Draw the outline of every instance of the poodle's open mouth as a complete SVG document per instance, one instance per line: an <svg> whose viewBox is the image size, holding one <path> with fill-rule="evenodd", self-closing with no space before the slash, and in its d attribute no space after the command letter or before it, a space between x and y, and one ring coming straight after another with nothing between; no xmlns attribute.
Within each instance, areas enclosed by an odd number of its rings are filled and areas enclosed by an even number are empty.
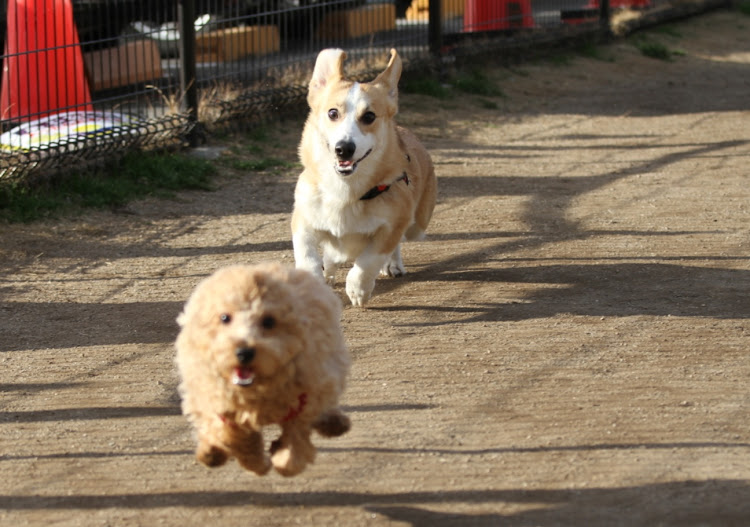
<svg viewBox="0 0 750 527"><path fill-rule="evenodd" d="M244 366L236 366L233 372L232 380L233 384L240 386L249 386L253 384L255 377L255 373L252 367Z"/></svg>

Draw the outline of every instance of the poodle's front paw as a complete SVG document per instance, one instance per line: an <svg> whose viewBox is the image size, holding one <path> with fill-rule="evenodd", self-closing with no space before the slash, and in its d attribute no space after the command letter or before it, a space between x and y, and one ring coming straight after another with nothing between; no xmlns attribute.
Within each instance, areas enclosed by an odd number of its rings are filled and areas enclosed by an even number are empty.
<svg viewBox="0 0 750 527"><path fill-rule="evenodd" d="M205 442L201 442L196 452L196 457L199 462L208 467L212 468L224 465L227 461L229 456L227 452L219 447Z"/></svg>
<svg viewBox="0 0 750 527"><path fill-rule="evenodd" d="M281 437L272 442L270 449L271 457L271 462L279 474L286 477L294 476L302 472L308 464L313 463L316 455L316 449L310 441L309 434L309 430L305 433L298 433L287 430Z"/></svg>
<svg viewBox="0 0 750 527"><path fill-rule="evenodd" d="M266 475L272 466L270 460L265 456L237 456L238 463L244 468L260 476Z"/></svg>
<svg viewBox="0 0 750 527"><path fill-rule="evenodd" d="M264 443L262 434L255 430L248 430L237 427L225 427L226 436L224 440L227 447L231 453L237 460L242 467L259 475L265 475L271 469L271 464L269 459L264 450Z"/></svg>
<svg viewBox="0 0 750 527"><path fill-rule="evenodd" d="M306 467L310 463L314 460L314 452L312 456L305 456L286 446L281 446L277 445L271 458L272 463L277 472L283 476L288 477L294 476L302 472Z"/></svg>

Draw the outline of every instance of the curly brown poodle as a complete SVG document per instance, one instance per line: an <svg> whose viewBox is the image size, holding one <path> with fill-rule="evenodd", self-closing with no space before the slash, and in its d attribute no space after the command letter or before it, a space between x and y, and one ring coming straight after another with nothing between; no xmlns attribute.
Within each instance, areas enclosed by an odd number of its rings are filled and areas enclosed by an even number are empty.
<svg viewBox="0 0 750 527"><path fill-rule="evenodd" d="M178 319L181 329L176 342L182 410L194 427L197 437L196 459L210 467L221 466L232 456L247 470L263 476L273 467L284 476L296 475L315 459L316 450L310 438L313 430L326 437L340 436L349 430L350 420L338 407L350 366L350 358L340 327L341 302L329 287L309 273L275 264L263 264L255 266L234 266L220 269L197 286ZM282 434L265 449L262 429L270 425L280 425Z"/></svg>

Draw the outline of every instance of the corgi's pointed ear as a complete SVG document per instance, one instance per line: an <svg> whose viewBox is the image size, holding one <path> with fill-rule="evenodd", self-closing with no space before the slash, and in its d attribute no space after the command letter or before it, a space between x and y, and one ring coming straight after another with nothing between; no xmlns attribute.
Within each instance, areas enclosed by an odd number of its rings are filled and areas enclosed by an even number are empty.
<svg viewBox="0 0 750 527"><path fill-rule="evenodd" d="M343 64L347 54L342 49L325 49L318 54L311 80L309 84L308 99L314 98L315 94L331 83L336 82L343 78Z"/></svg>
<svg viewBox="0 0 750 527"><path fill-rule="evenodd" d="M400 79L402 71L402 61L395 49L390 49L391 56L389 62L385 70L377 76L373 83L381 83L386 85L388 89L388 95L395 100L397 100L398 90L398 83Z"/></svg>

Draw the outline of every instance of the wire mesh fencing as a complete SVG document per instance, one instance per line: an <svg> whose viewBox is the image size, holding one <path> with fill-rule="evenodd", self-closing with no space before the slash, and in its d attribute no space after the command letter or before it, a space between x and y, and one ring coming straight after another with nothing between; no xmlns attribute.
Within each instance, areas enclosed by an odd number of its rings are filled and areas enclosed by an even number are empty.
<svg viewBox="0 0 750 527"><path fill-rule="evenodd" d="M398 49L407 69L419 63L434 63L451 56L483 52L495 53L543 42L553 42L575 35L594 35L610 28L615 15L629 14L629 21L682 15L725 4L725 0L213 0L3 0L0 27L4 44L2 80L0 84L0 182L19 181L33 174L66 171L137 148L150 149L195 143L198 130L252 120L303 101L315 57L322 48L341 47L348 51L347 69L352 77L366 79L385 66L390 48Z"/></svg>

